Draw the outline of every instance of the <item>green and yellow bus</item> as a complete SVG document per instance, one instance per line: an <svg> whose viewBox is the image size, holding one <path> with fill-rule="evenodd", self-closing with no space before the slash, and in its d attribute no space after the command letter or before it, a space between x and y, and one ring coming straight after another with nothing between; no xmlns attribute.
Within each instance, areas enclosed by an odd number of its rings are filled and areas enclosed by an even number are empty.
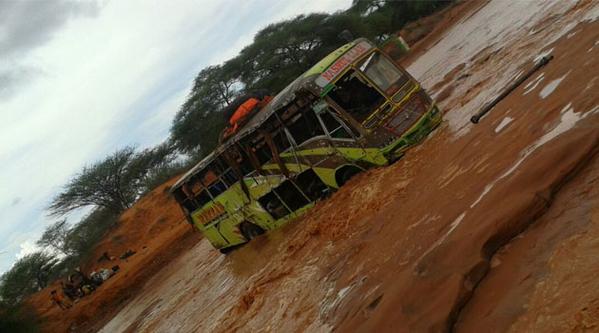
<svg viewBox="0 0 599 333"><path fill-rule="evenodd" d="M335 50L290 84L209 155L183 176L171 189L190 222L201 231L214 247L224 252L265 232L276 228L311 208L315 202L331 191L340 187L355 174L370 167L386 165L402 156L406 150L426 137L442 121L442 114L431 99L412 76L366 39L358 39Z"/></svg>

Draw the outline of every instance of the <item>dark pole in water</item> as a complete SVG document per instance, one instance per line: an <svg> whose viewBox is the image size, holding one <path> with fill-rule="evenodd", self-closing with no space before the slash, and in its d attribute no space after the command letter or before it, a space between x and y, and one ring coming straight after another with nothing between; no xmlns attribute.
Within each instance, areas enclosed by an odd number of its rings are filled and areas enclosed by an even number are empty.
<svg viewBox="0 0 599 333"><path fill-rule="evenodd" d="M549 61L553 59L552 55L542 57L540 61L531 69L527 73L512 84L503 92L492 101L488 104L483 107L478 113L471 117L471 123L477 124L484 115L488 113L491 109L503 99L515 89L530 77L531 75L542 67L546 65Z"/></svg>

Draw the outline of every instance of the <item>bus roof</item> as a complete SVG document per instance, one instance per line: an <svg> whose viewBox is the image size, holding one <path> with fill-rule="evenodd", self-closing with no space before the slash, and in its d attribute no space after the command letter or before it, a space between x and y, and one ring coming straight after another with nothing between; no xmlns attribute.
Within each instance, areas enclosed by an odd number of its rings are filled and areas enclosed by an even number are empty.
<svg viewBox="0 0 599 333"><path fill-rule="evenodd" d="M187 181L200 170L207 166L219 155L229 147L240 140L247 135L253 132L276 111L286 106L295 100L299 91L304 90L311 91L319 95L323 92L325 88L319 85L317 81L325 71L326 71L340 58L355 46L363 42L370 44L366 38L358 38L352 42L345 44L329 54L293 81L277 94L273 97L272 101L259 111L233 136L220 145L181 177L171 188L171 193Z"/></svg>

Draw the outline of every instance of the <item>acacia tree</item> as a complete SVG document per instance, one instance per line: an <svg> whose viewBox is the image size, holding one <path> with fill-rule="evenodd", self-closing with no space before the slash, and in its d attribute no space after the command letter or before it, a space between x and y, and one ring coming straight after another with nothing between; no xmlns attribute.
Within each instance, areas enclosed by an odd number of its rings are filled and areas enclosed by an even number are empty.
<svg viewBox="0 0 599 333"><path fill-rule="evenodd" d="M69 254L65 250L65 244L67 237L69 233L69 226L65 218L47 227L41 237L36 243L39 246L43 248L48 248L54 251L59 252L65 255Z"/></svg>
<svg viewBox="0 0 599 333"><path fill-rule="evenodd" d="M90 206L100 207L115 213L120 212L130 207L145 189L144 183L151 171L171 162L174 158L173 149L169 144L163 144L137 153L133 147L127 147L117 151L100 161L85 167L66 184L61 192L53 199L48 208L50 215L60 216L79 208Z"/></svg>
<svg viewBox="0 0 599 333"><path fill-rule="evenodd" d="M52 268L59 260L52 255L42 252L35 252L24 257L17 261L12 268L0 277L0 299L4 302L10 304L19 304L24 297L41 289L47 285L49 276Z"/></svg>
<svg viewBox="0 0 599 333"><path fill-rule="evenodd" d="M235 97L242 91L242 85L237 77L236 63L231 62L222 66L213 66L203 69L196 78L192 89L187 100L175 116L171 128L171 140L179 151L199 157L212 150L217 144L219 134L225 123L221 112L223 108L230 104Z"/></svg>

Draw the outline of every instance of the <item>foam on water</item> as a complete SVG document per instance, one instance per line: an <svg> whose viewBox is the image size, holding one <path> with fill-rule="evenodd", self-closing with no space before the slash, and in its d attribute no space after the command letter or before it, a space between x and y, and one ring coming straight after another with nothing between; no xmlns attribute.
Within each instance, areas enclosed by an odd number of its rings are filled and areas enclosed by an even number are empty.
<svg viewBox="0 0 599 333"><path fill-rule="evenodd" d="M488 192L494 187L494 183L492 183L487 185L486 185L484 189L478 198L471 204L470 208L472 208L477 205Z"/></svg>
<svg viewBox="0 0 599 333"><path fill-rule="evenodd" d="M525 91L524 91L523 95L526 95L534 90L544 79L544 72L541 72L536 78L529 82L524 86Z"/></svg>
<svg viewBox="0 0 599 333"><path fill-rule="evenodd" d="M550 95L559 85L566 76L571 72L568 72L563 76L559 78L552 81L548 84L540 91L539 96L543 99L544 99Z"/></svg>
<svg viewBox="0 0 599 333"><path fill-rule="evenodd" d="M498 133L505 127L513 121L513 118L509 117L505 117L499 124L495 129L495 133Z"/></svg>

